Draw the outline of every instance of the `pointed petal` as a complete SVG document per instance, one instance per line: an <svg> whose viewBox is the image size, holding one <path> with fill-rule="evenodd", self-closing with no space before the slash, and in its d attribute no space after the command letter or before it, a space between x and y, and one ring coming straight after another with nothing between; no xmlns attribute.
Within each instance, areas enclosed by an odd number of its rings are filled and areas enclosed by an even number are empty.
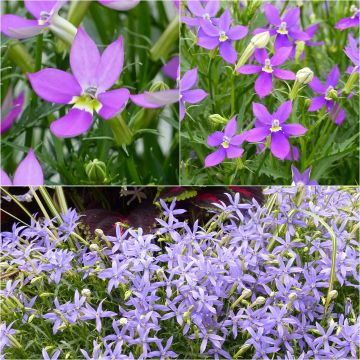
<svg viewBox="0 0 360 360"><path fill-rule="evenodd" d="M209 14L210 17L214 17L216 15L220 8L220 1L218 0L212 0L207 3L205 7L205 11Z"/></svg>
<svg viewBox="0 0 360 360"><path fill-rule="evenodd" d="M292 50L292 47L283 47L278 49L274 55L271 59L271 65L274 66L280 65L284 63L289 57L290 54Z"/></svg>
<svg viewBox="0 0 360 360"><path fill-rule="evenodd" d="M318 93L324 94L326 90L326 86L322 84L320 80L315 76L314 76L312 80L309 84L309 87L314 91Z"/></svg>
<svg viewBox="0 0 360 360"><path fill-rule="evenodd" d="M242 26L238 25L239 26L235 26L228 31L227 35L229 38L229 39L233 41L242 39L243 38L247 35L248 31L248 29L246 26Z"/></svg>
<svg viewBox="0 0 360 360"><path fill-rule="evenodd" d="M299 124L286 124L282 125L283 132L288 136L300 136L306 133L307 131L307 129L301 125Z"/></svg>
<svg viewBox="0 0 360 360"><path fill-rule="evenodd" d="M335 26L335 28L339 30L343 30L347 29L351 27L357 27L359 24L359 18L355 16L354 18L344 18L339 21Z"/></svg>
<svg viewBox="0 0 360 360"><path fill-rule="evenodd" d="M115 116L124 109L130 97L130 93L128 89L124 88L108 91L98 95L98 99L102 105L101 109L98 111L99 115L105 119L109 119Z"/></svg>
<svg viewBox="0 0 360 360"><path fill-rule="evenodd" d="M92 114L84 110L80 110L75 108L73 108L64 116L55 121L50 125L50 129L54 134L56 136L60 138L69 138L77 136L84 133L90 129L92 122Z"/></svg>
<svg viewBox="0 0 360 360"><path fill-rule="evenodd" d="M100 60L100 54L98 49L95 43L83 29L79 28L73 42L70 52L70 63L72 71L75 77L81 86L84 91L87 87L96 85L97 71Z"/></svg>
<svg viewBox="0 0 360 360"><path fill-rule="evenodd" d="M301 179L301 174L299 170L293 165L291 165L292 177L293 182L296 184L300 181L301 181L302 177Z"/></svg>
<svg viewBox="0 0 360 360"><path fill-rule="evenodd" d="M234 136L236 134L237 128L237 123L235 115L234 117L230 119L226 126L224 131L224 135L230 138Z"/></svg>
<svg viewBox="0 0 360 360"><path fill-rule="evenodd" d="M199 46L209 50L215 49L219 44L219 38L217 37L211 37L207 35L202 32L201 36L199 31L199 34L197 44Z"/></svg>
<svg viewBox="0 0 360 360"><path fill-rule="evenodd" d="M182 95L182 100L191 104L195 104L200 102L208 96L208 95L204 90L200 89L196 89L192 90L188 90L183 92Z"/></svg>
<svg viewBox="0 0 360 360"><path fill-rule="evenodd" d="M255 128L250 130L243 133L244 139L249 142L257 142L262 141L271 133L268 127L257 127Z"/></svg>
<svg viewBox="0 0 360 360"><path fill-rule="evenodd" d="M219 148L219 149L212 153L208 155L205 159L205 167L210 167L215 166L222 162L225 158L226 152L224 148L222 147Z"/></svg>
<svg viewBox="0 0 360 360"><path fill-rule="evenodd" d="M98 92L100 93L107 90L112 86L113 86L118 79L122 71L124 59L123 40L122 35L119 38L108 46L106 48L101 56L99 64L97 70L97 80Z"/></svg>
<svg viewBox="0 0 360 360"><path fill-rule="evenodd" d="M184 104L181 100L179 103L179 113L180 121L184 121L183 120L185 116L185 109Z"/></svg>
<svg viewBox="0 0 360 360"><path fill-rule="evenodd" d="M245 139L244 137L244 133L237 135L231 138L230 143L232 145L239 145L243 143Z"/></svg>
<svg viewBox="0 0 360 360"><path fill-rule="evenodd" d="M197 82L198 76L198 72L197 68L193 68L193 69L186 71L180 81L180 92L191 89Z"/></svg>
<svg viewBox="0 0 360 360"><path fill-rule="evenodd" d="M239 68L236 69L237 72L241 74L253 74L261 72L262 67L261 66L251 65L244 65Z"/></svg>
<svg viewBox="0 0 360 360"><path fill-rule="evenodd" d="M217 131L212 134L208 136L207 143L209 146L216 147L220 146L223 141L224 133L219 131Z"/></svg>
<svg viewBox="0 0 360 360"><path fill-rule="evenodd" d="M274 25L275 26L279 26L281 22L281 20L279 12L276 7L271 4L267 3L264 7L265 16L266 16L270 24Z"/></svg>
<svg viewBox="0 0 360 360"><path fill-rule="evenodd" d="M265 60L270 57L269 56L265 48L260 48L255 50L254 55L258 63L265 65Z"/></svg>
<svg viewBox="0 0 360 360"><path fill-rule="evenodd" d="M29 73L28 77L33 89L38 96L47 101L62 104L66 104L70 103L73 97L81 95L82 90L74 76L68 73L61 70L48 68L35 73Z"/></svg>
<svg viewBox="0 0 360 360"><path fill-rule="evenodd" d="M329 86L333 86L335 88L339 80L340 75L338 65L335 65L334 67L329 74L326 81L325 87L328 88Z"/></svg>
<svg viewBox="0 0 360 360"><path fill-rule="evenodd" d="M311 112L316 111L323 107L324 106L326 101L324 97L325 96L318 96L320 97L315 97L311 99L311 102L309 107L308 110L309 111Z"/></svg>
<svg viewBox="0 0 360 360"><path fill-rule="evenodd" d="M255 114L256 119L260 121L261 123L269 125L272 125L272 121L273 119L271 115L265 106L259 103L255 103L255 101L252 105L254 116Z"/></svg>
<svg viewBox="0 0 360 360"><path fill-rule="evenodd" d="M46 25L38 25L37 20L32 20L26 19L16 15L9 14L1 15L1 32L8 36L12 38L21 39L32 37L42 32Z"/></svg>
<svg viewBox="0 0 360 360"><path fill-rule="evenodd" d="M167 75L170 78L174 80L175 80L178 78L178 74L180 62L180 57L178 56L174 56L170 61L163 66L162 70L166 76Z"/></svg>
<svg viewBox="0 0 360 360"><path fill-rule="evenodd" d="M16 170L14 175L13 184L17 186L22 186L26 185L37 186L44 184L44 176L42 168L40 164L35 155L34 150L30 149L26 157L21 161Z"/></svg>
<svg viewBox="0 0 360 360"><path fill-rule="evenodd" d="M270 148L273 155L278 158L282 160L286 159L285 158L288 154L290 150L290 145L288 140L284 134L280 131L276 132L273 132L271 136L271 141Z"/></svg>
<svg viewBox="0 0 360 360"><path fill-rule="evenodd" d="M236 146L230 145L226 150L226 156L229 158L234 158L241 157L244 151L245 150Z"/></svg>
<svg viewBox="0 0 360 360"><path fill-rule="evenodd" d="M167 90L156 92L145 92L144 94L132 95L130 97L133 102L137 105L146 108L158 108L167 105L172 104L177 102L180 98L178 88L173 90Z"/></svg>
<svg viewBox="0 0 360 360"><path fill-rule="evenodd" d="M300 8L296 7L294 8L290 8L286 13L283 19L283 21L287 23L287 27L290 27L294 25L298 22L300 15Z"/></svg>
<svg viewBox="0 0 360 360"><path fill-rule="evenodd" d="M272 70L274 70L273 74L278 78L284 80L294 80L296 79L296 75L292 71L275 68Z"/></svg>
<svg viewBox="0 0 360 360"><path fill-rule="evenodd" d="M221 57L226 61L231 64L235 64L238 56L236 51L235 49L229 41L224 41L226 42L221 42L219 48Z"/></svg>
<svg viewBox="0 0 360 360"><path fill-rule="evenodd" d="M223 14L220 16L219 21L218 27L223 31L226 32L229 30L232 20L230 11L226 8Z"/></svg>
<svg viewBox="0 0 360 360"><path fill-rule="evenodd" d="M193 15L195 15L198 17L202 17L205 13L205 11L200 2L201 1L188 1L186 5Z"/></svg>
<svg viewBox="0 0 360 360"><path fill-rule="evenodd" d="M286 121L289 117L292 111L292 103L290 100L286 102L282 103L276 112L274 113L273 114L273 119L278 119L280 123L282 123Z"/></svg>
<svg viewBox="0 0 360 360"><path fill-rule="evenodd" d="M296 29L292 28L294 29L289 29L289 34L294 40L298 40L307 41L311 38L309 34L305 32L300 30L301 29Z"/></svg>
<svg viewBox="0 0 360 360"><path fill-rule="evenodd" d="M11 186L12 184L12 182L10 178L7 174L3 169L0 169L1 170L0 173L0 185L3 186Z"/></svg>
<svg viewBox="0 0 360 360"><path fill-rule="evenodd" d="M255 83L255 91L261 99L262 98L266 96L271 93L272 89L272 75L268 73L262 71L257 79Z"/></svg>
<svg viewBox="0 0 360 360"><path fill-rule="evenodd" d="M215 37L219 37L219 29L215 26L209 21L207 20L202 20L201 23L201 28L204 33L208 36Z"/></svg>

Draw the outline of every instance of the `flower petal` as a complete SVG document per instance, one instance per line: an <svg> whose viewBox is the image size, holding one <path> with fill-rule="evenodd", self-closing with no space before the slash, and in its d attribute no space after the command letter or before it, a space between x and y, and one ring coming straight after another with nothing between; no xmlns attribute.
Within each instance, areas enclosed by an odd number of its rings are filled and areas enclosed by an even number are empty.
<svg viewBox="0 0 360 360"><path fill-rule="evenodd" d="M9 14L1 15L1 32L8 36L12 38L21 39L32 37L41 33L46 26L44 25L38 25L37 20L32 20L26 19L16 15Z"/></svg>
<svg viewBox="0 0 360 360"><path fill-rule="evenodd" d="M22 110L23 105L24 101L24 92L22 92L12 103L12 107L8 113L1 119L1 127L0 132L1 134L9 129L16 120L21 112Z"/></svg>
<svg viewBox="0 0 360 360"><path fill-rule="evenodd" d="M178 78L178 74L180 61L180 57L179 56L175 56L163 66L162 70L166 76L167 75L170 78L174 80L175 80Z"/></svg>
<svg viewBox="0 0 360 360"><path fill-rule="evenodd" d="M233 145L239 145L243 143L245 139L244 137L244 133L237 135L232 137L230 141L230 144Z"/></svg>
<svg viewBox="0 0 360 360"><path fill-rule="evenodd" d="M335 65L334 67L329 74L326 81L325 86L327 89L330 85L331 86L335 88L339 80L340 75L338 65Z"/></svg>
<svg viewBox="0 0 360 360"><path fill-rule="evenodd" d="M234 116L234 117L230 119L226 126L224 130L224 135L230 138L234 136L236 133L237 129L237 125L236 116Z"/></svg>
<svg viewBox="0 0 360 360"><path fill-rule="evenodd" d="M119 1L111 0L98 0L101 4L107 7L112 9L121 11L125 11L129 10L133 8L137 5L139 4L140 0L117 0Z"/></svg>
<svg viewBox="0 0 360 360"><path fill-rule="evenodd" d="M97 77L98 66L100 62L100 54L98 49L95 43L83 29L79 28L73 42L70 52L70 63L72 71L75 77L78 81L84 91L90 86L95 86Z"/></svg>
<svg viewBox="0 0 360 360"><path fill-rule="evenodd" d="M47 68L35 73L29 73L28 77L33 89L38 96L47 101L62 104L66 104L70 103L73 97L81 95L82 90L78 83L72 74L57 69Z"/></svg>
<svg viewBox="0 0 360 360"><path fill-rule="evenodd" d="M21 161L16 170L14 176L13 180L13 184L17 186L38 186L44 184L44 176L42 168L40 164L35 155L34 150L30 149L26 157Z"/></svg>
<svg viewBox="0 0 360 360"><path fill-rule="evenodd" d="M261 72L262 67L261 66L253 65L244 65L239 68L236 68L236 71L241 74L253 74Z"/></svg>
<svg viewBox="0 0 360 360"><path fill-rule="evenodd" d="M219 148L219 149L212 153L208 155L205 159L205 167L210 167L215 166L222 162L225 158L226 152L224 148L222 147Z"/></svg>
<svg viewBox="0 0 360 360"><path fill-rule="evenodd" d="M279 120L280 123L282 123L286 121L290 115L292 111L292 103L290 100L286 102L282 103L276 112L272 114L273 118Z"/></svg>
<svg viewBox="0 0 360 360"><path fill-rule="evenodd" d="M255 91L261 99L262 98L266 96L271 93L272 89L272 75L268 73L262 71L257 79L255 83Z"/></svg>
<svg viewBox="0 0 360 360"><path fill-rule="evenodd" d="M255 101L252 105L253 112L257 120L259 120L261 123L269 125L272 125L272 121L273 119L271 115L265 106L259 103L255 103Z"/></svg>
<svg viewBox="0 0 360 360"><path fill-rule="evenodd" d="M213 1L208 1L205 7L205 11L209 14L210 17L214 17L217 13L219 11L220 5L220 1L218 0L211 0ZM188 2L189 3L192 1Z"/></svg>
<svg viewBox="0 0 360 360"><path fill-rule="evenodd" d="M351 27L357 27L359 24L359 18L355 16L354 18L344 18L339 21L335 26L336 29L340 30L344 30Z"/></svg>
<svg viewBox="0 0 360 360"><path fill-rule="evenodd" d="M270 148L273 155L282 160L286 159L285 158L288 154L290 150L290 145L288 140L284 134L280 131L276 132L273 132L271 136L271 141Z"/></svg>
<svg viewBox="0 0 360 360"><path fill-rule="evenodd" d="M230 145L226 150L226 156L229 158L234 158L241 157L244 151L245 150L241 148L236 146Z"/></svg>
<svg viewBox="0 0 360 360"><path fill-rule="evenodd" d="M306 32L299 30L301 29L296 29L292 28L294 29L289 29L289 35L295 40L307 41L310 40L311 36Z"/></svg>
<svg viewBox="0 0 360 360"><path fill-rule="evenodd" d="M226 42L221 42L219 48L221 57L226 61L231 64L235 64L238 56L236 51L235 49L229 41L224 41Z"/></svg>
<svg viewBox="0 0 360 360"><path fill-rule="evenodd" d="M277 49L276 52L271 59L271 65L274 66L280 65L282 64L288 59L290 54L292 50L292 47L284 47Z"/></svg>
<svg viewBox="0 0 360 360"><path fill-rule="evenodd" d="M300 15L300 8L296 7L294 8L290 8L286 13L283 19L283 21L287 23L287 27L290 27L294 25L298 22Z"/></svg>
<svg viewBox="0 0 360 360"><path fill-rule="evenodd" d="M228 29L229 30L232 20L230 11L226 8L223 14L220 16L218 25L219 29L227 33Z"/></svg>
<svg viewBox="0 0 360 360"><path fill-rule="evenodd" d="M212 134L208 136L207 143L209 146L216 147L220 146L223 141L224 133L219 131L217 131Z"/></svg>
<svg viewBox="0 0 360 360"><path fill-rule="evenodd" d="M300 136L306 133L307 131L307 129L301 125L299 124L286 124L282 125L283 132L288 136Z"/></svg>
<svg viewBox="0 0 360 360"><path fill-rule="evenodd" d="M179 113L180 121L184 121L183 120L185 116L185 109L184 104L181 100L179 103Z"/></svg>
<svg viewBox="0 0 360 360"><path fill-rule="evenodd" d="M270 127L257 127L243 133L244 139L249 142L256 142L263 141L271 132L269 128Z"/></svg>
<svg viewBox="0 0 360 360"><path fill-rule="evenodd" d="M271 4L267 3L264 7L265 16L266 16L270 24L274 25L275 26L279 26L281 22L281 20L279 12L276 7Z"/></svg>
<svg viewBox="0 0 360 360"><path fill-rule="evenodd" d="M265 65L265 60L270 57L269 56L265 48L258 48L260 49L256 49L254 53L255 58L259 64Z"/></svg>
<svg viewBox="0 0 360 360"><path fill-rule="evenodd" d="M119 38L108 46L106 48L101 56L100 61L97 68L97 75L96 80L99 93L103 92L107 90L114 85L117 80L122 72L124 59L123 40L122 35Z"/></svg>
<svg viewBox="0 0 360 360"><path fill-rule="evenodd" d="M11 186L12 184L12 182L10 178L7 174L3 169L0 169L1 170L0 173L0 185L3 186Z"/></svg>
<svg viewBox="0 0 360 360"><path fill-rule="evenodd" d="M84 133L90 129L92 122L92 114L84 110L73 108L64 116L58 119L51 124L50 128L54 135L60 138L69 138L77 136Z"/></svg>
<svg viewBox="0 0 360 360"><path fill-rule="evenodd" d="M288 35L282 34L277 34L275 41L274 46L276 50L283 47L291 47L292 45L289 39L288 40Z"/></svg>
<svg viewBox="0 0 360 360"><path fill-rule="evenodd" d="M216 37L211 37L205 34L203 31L199 31L197 45L206 49L211 50L215 49L219 44L219 39L216 35Z"/></svg>
<svg viewBox="0 0 360 360"><path fill-rule="evenodd" d="M296 78L296 76L292 71L275 68L272 70L274 70L273 74L278 78L282 79L283 80L295 80Z"/></svg>
<svg viewBox="0 0 360 360"><path fill-rule="evenodd" d="M323 107L325 105L326 101L324 97L325 96L318 96L320 97L315 97L311 99L311 102L309 107L308 110L309 111L311 112L316 111Z"/></svg>
<svg viewBox="0 0 360 360"><path fill-rule="evenodd" d="M139 106L146 108L157 108L177 102L180 98L178 88L173 90L167 90L156 92L145 92L144 94L132 95L130 97L133 102Z"/></svg>
<svg viewBox="0 0 360 360"><path fill-rule="evenodd" d="M37 0L36 1L32 0L24 0L24 4L26 8L36 19L40 19L41 17L41 12L46 12L50 14L50 13L53 8L58 2L59 1L53 0L49 0L45 1Z"/></svg>
<svg viewBox="0 0 360 360"><path fill-rule="evenodd" d="M245 26L238 25L233 27L228 31L227 35L231 41L232 40L235 41L235 40L239 40L243 38L247 35L248 31L248 28Z"/></svg>
<svg viewBox="0 0 360 360"><path fill-rule="evenodd" d="M198 72L197 68L193 68L193 69L186 71L180 81L180 92L191 89L197 82L198 76Z"/></svg>
<svg viewBox="0 0 360 360"><path fill-rule="evenodd" d="M219 29L213 25L210 21L206 20L202 20L201 23L201 28L204 33L208 36L215 37L219 37Z"/></svg>
<svg viewBox="0 0 360 360"><path fill-rule="evenodd" d="M100 116L105 119L109 119L113 117L124 109L129 99L130 95L129 90L125 88L117 89L116 90L108 91L98 95L98 100L101 102L102 106L98 112Z"/></svg>
<svg viewBox="0 0 360 360"><path fill-rule="evenodd" d="M314 76L312 80L309 84L309 87L314 91L318 93L324 94L326 90L326 86L322 84L320 80L315 76Z"/></svg>
<svg viewBox="0 0 360 360"><path fill-rule="evenodd" d="M188 1L186 5L192 14L197 16L198 17L202 17L205 13L205 11L203 7L202 6L200 1Z"/></svg>
<svg viewBox="0 0 360 360"><path fill-rule="evenodd" d="M182 95L182 100L191 104L195 104L200 102L208 96L208 95L204 90L200 89L196 89L192 90L188 90L183 92Z"/></svg>

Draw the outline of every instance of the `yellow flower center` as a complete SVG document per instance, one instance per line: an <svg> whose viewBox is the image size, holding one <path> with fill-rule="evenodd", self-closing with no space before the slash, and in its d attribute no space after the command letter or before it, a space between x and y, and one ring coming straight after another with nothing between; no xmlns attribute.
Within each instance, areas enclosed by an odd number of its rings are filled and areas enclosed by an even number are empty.
<svg viewBox="0 0 360 360"><path fill-rule="evenodd" d="M282 126L281 128L280 123L278 119L275 119L274 121L273 119L272 126L270 129L271 132L277 132L282 130Z"/></svg>
<svg viewBox="0 0 360 360"><path fill-rule="evenodd" d="M229 147L230 139L229 137L225 136L223 137L223 141L221 145L221 146L226 149Z"/></svg>
<svg viewBox="0 0 360 360"><path fill-rule="evenodd" d="M265 59L265 65L266 66L262 67L262 71L269 73L272 73L273 71L270 61L270 59Z"/></svg>
<svg viewBox="0 0 360 360"><path fill-rule="evenodd" d="M281 23L278 30L277 29L277 33L285 35L288 34L287 27L287 23L285 22L281 22Z"/></svg>
<svg viewBox="0 0 360 360"><path fill-rule="evenodd" d="M228 36L226 35L224 31L221 31L219 34L219 41L222 42L226 42L224 41L228 40Z"/></svg>
<svg viewBox="0 0 360 360"><path fill-rule="evenodd" d="M92 115L94 110L97 112L101 109L102 105L98 100L89 94L85 92L80 96L74 96L71 102L71 104L75 104L74 105L73 107L81 110L84 110L91 113Z"/></svg>

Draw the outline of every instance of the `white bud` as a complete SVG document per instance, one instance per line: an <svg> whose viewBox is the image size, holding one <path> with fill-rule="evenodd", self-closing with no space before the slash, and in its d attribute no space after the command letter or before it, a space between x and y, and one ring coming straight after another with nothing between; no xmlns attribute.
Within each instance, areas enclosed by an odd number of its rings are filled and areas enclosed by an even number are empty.
<svg viewBox="0 0 360 360"><path fill-rule="evenodd" d="M122 326L127 324L128 322L129 321L125 318L123 317L119 319L119 324Z"/></svg>
<svg viewBox="0 0 360 360"><path fill-rule="evenodd" d="M338 295L338 294L337 290L332 290L329 295L330 295L330 299L335 299Z"/></svg>
<svg viewBox="0 0 360 360"><path fill-rule="evenodd" d="M91 252L92 251L97 251L99 248L100 247L96 244L91 244L89 248Z"/></svg>
<svg viewBox="0 0 360 360"><path fill-rule="evenodd" d="M297 294L295 293L290 293L288 297L288 298L291 302L295 301L296 297L297 299Z"/></svg>
<svg viewBox="0 0 360 360"><path fill-rule="evenodd" d="M255 35L251 40L250 42L257 48L265 48L268 43L270 39L270 33L267 31Z"/></svg>
<svg viewBox="0 0 360 360"><path fill-rule="evenodd" d="M91 291L88 289L86 288L81 291L81 295L84 296L88 297L91 296Z"/></svg>
<svg viewBox="0 0 360 360"><path fill-rule="evenodd" d="M260 297L257 297L255 301L252 304L252 306L262 305L266 302L266 298L262 296L258 296Z"/></svg>
<svg viewBox="0 0 360 360"><path fill-rule="evenodd" d="M299 70L296 74L296 80L301 84L307 84L312 81L314 74L312 70L310 68L306 67L304 68Z"/></svg>
<svg viewBox="0 0 360 360"><path fill-rule="evenodd" d="M248 298L252 295L252 291L249 289L245 289L242 291L241 298L244 299Z"/></svg>

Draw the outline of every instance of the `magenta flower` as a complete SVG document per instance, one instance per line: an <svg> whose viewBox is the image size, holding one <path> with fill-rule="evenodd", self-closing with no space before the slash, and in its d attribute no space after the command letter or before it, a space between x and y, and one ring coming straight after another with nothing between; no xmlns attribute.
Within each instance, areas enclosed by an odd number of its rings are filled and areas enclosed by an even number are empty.
<svg viewBox="0 0 360 360"><path fill-rule="evenodd" d="M293 165L291 166L293 183L292 185L319 185L317 181L313 180L310 180L310 173L312 169L311 165L309 168L308 168L302 173L294 166Z"/></svg>
<svg viewBox="0 0 360 360"><path fill-rule="evenodd" d="M244 139L242 134L240 135L236 135L237 126L236 117L235 115L228 123L225 128L224 132L217 131L210 135L207 140L208 145L214 147L219 147L216 151L208 155L205 159L205 167L215 166L222 162L226 158L236 158L242 156L244 150L238 146L242 144Z"/></svg>
<svg viewBox="0 0 360 360"><path fill-rule="evenodd" d="M332 112L332 120L334 120L337 125L341 124L345 118L345 110L341 109L336 119L334 118L338 105L336 105L331 97L332 92L337 92L335 89L339 80L340 76L338 66L336 64L329 74L324 85L321 82L315 75L309 85L314 92L321 94L320 96L315 97L311 99L311 103L307 111L313 112L318 110L326 104L327 111L330 115Z"/></svg>
<svg viewBox="0 0 360 360"><path fill-rule="evenodd" d="M199 26L205 21L212 22L212 18L215 17L220 7L220 0L215 0L209 1L203 6L202 2L198 0L194 0L190 1L187 1L187 6L190 11L194 16L193 18L187 17L182 17L182 22L190 26Z"/></svg>
<svg viewBox="0 0 360 360"><path fill-rule="evenodd" d="M305 41L310 39L309 35L305 32L301 31L297 24L300 16L300 8L290 8L281 19L279 12L276 7L271 4L267 3L264 7L265 14L270 24L275 27L269 30L271 36L277 36L274 45L276 50L282 47L290 47L292 44L289 38L290 37L295 40L301 40ZM254 34L266 31L269 29L258 29L254 31Z"/></svg>
<svg viewBox="0 0 360 360"><path fill-rule="evenodd" d="M37 35L50 26L53 18L58 12L61 7L66 1L61 0L59 1L44 1L24 0L24 4L27 9L35 19L35 20L23 18L19 16L11 14L6 14L1 16L1 32L12 38L23 39Z"/></svg>
<svg viewBox="0 0 360 360"><path fill-rule="evenodd" d="M339 30L344 30L353 27L359 26L360 22L360 11L356 6L352 5L350 9L353 14L353 16L346 18L341 19L335 26L335 28Z"/></svg>
<svg viewBox="0 0 360 360"><path fill-rule="evenodd" d="M24 92L21 92L19 96L13 99L12 89L9 90L5 98L1 107L1 127L0 132L1 134L8 130L17 119L21 112L24 102Z"/></svg>
<svg viewBox="0 0 360 360"><path fill-rule="evenodd" d="M180 82L180 95L181 99L180 104L180 121L182 121L185 115L185 102L192 104L195 104L200 102L208 96L208 95L204 90L200 89L192 89L193 86L195 86L198 80L198 76L197 67L186 72L182 78Z"/></svg>
<svg viewBox="0 0 360 360"><path fill-rule="evenodd" d="M270 149L273 155L283 161L288 155L290 151L290 144L288 140L289 136L300 136L306 133L307 129L299 124L284 124L289 117L292 111L292 101L288 101L279 106L277 111L272 114L270 114L264 105L257 103L253 103L253 112L257 120L255 124L255 128L245 132L243 134L245 140L251 142L260 142L265 140L269 135L271 138Z"/></svg>
<svg viewBox="0 0 360 360"><path fill-rule="evenodd" d="M42 168L40 164L35 155L34 150L30 149L27 155L19 164L16 170L12 181L5 171L1 169L0 185L5 186L9 186L13 185L20 186L39 186L44 184L44 176Z"/></svg>
<svg viewBox="0 0 360 360"><path fill-rule="evenodd" d="M232 21L230 12L227 8L217 22L217 26L214 25L207 21L202 22L198 35L198 45L207 49L212 50L218 47L221 57L227 62L233 64L237 61L237 53L231 42L232 41L240 40L246 36L248 32L248 27L239 25L230 28Z"/></svg>
<svg viewBox="0 0 360 360"><path fill-rule="evenodd" d="M138 5L140 2L140 0L121 0L117 1L113 0L98 0L98 2L105 6L115 10L126 11L131 9Z"/></svg>
<svg viewBox="0 0 360 360"><path fill-rule="evenodd" d="M179 72L180 58L179 56L174 56L170 61L163 66L162 70L166 76L167 75L170 78L174 80L177 80L179 76Z"/></svg>
<svg viewBox="0 0 360 360"><path fill-rule="evenodd" d="M124 56L122 36L108 46L101 55L95 43L83 29L79 28L70 51L70 63L73 74L56 69L48 68L32 74L27 75L36 94L47 101L62 104L74 105L72 109L63 117L53 122L49 128L57 137L66 138L77 136L88 131L92 123L94 109L105 120L112 118L124 108L130 95L128 89L122 88L108 91L117 81L122 71Z"/></svg>
<svg viewBox="0 0 360 360"><path fill-rule="evenodd" d="M262 66L256 65L244 65L236 69L237 72L241 74L253 74L260 73L260 74L255 83L255 91L261 99L271 93L272 89L272 80L274 76L280 79L287 80L295 80L296 76L292 71L279 69L276 66L283 64L288 58L292 50L292 47L284 47L278 49L271 59L269 57L265 49L257 49L254 54L256 59Z"/></svg>

